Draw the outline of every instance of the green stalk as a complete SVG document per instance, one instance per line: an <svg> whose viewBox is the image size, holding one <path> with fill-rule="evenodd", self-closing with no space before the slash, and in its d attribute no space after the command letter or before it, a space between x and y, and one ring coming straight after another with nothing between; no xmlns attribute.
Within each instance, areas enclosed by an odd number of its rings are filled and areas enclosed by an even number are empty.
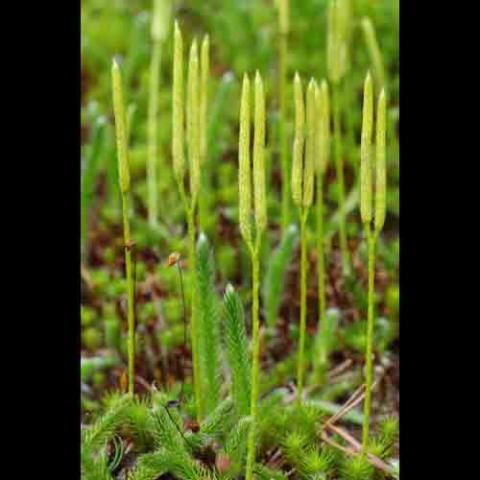
<svg viewBox="0 0 480 480"><path fill-rule="evenodd" d="M282 232L285 232L289 225L290 221L290 202L289 181L288 148L288 142L286 128L286 91L287 59L286 61L288 46L288 31L279 31L279 132L280 154L282 179L281 202L281 220Z"/></svg>
<svg viewBox="0 0 480 480"><path fill-rule="evenodd" d="M128 355L128 392L133 395L134 391L134 368L135 346L134 302L134 285L132 263L131 245L132 245L130 232L128 210L128 192L122 192L122 205L125 255L127 289L128 319L128 341L127 345Z"/></svg>
<svg viewBox="0 0 480 480"><path fill-rule="evenodd" d="M255 460L255 446L256 424L257 409L259 389L259 353L260 349L259 334L259 267L258 248L254 248L250 250L252 269L252 343L253 347L252 356L252 369L250 415L252 421L248 439L248 447L246 473L246 480L251 480L253 477L253 467Z"/></svg>
<svg viewBox="0 0 480 480"><path fill-rule="evenodd" d="M317 177L317 258L318 280L319 319L320 328L322 328L325 316L326 308L325 285L325 270L324 247L324 220L323 185L323 175L319 173Z"/></svg>
<svg viewBox="0 0 480 480"><path fill-rule="evenodd" d="M198 338L197 323L196 300L196 290L197 286L196 273L195 231L195 212L194 207L187 210L187 219L189 243L189 266L191 274L191 333L192 355L194 386L196 404L197 418L199 420L203 418L203 402L201 386L199 357L198 352Z"/></svg>
<svg viewBox="0 0 480 480"><path fill-rule="evenodd" d="M316 135L316 152L317 194L317 220L316 224L317 228L317 260L318 282L318 308L319 316L318 325L316 357L314 363L315 369L319 380L323 382L327 368L328 354L328 348L330 336L329 321L327 324L326 311L325 282L325 259L324 214L323 183L323 177L329 161L330 153L330 105L328 85L325 79L323 80L320 87L315 89L315 100L318 131Z"/></svg>
<svg viewBox="0 0 480 480"><path fill-rule="evenodd" d="M134 391L134 358L135 354L134 295L134 289L131 253L132 244L129 223L128 195L130 190L130 177L128 159L128 152L127 131L125 109L123 99L122 81L119 66L114 60L112 64L112 87L114 111L117 149L119 180L119 184L122 196L122 208L125 251L126 274L127 290L128 314L128 341L127 345L128 355L128 392L133 395Z"/></svg>
<svg viewBox="0 0 480 480"><path fill-rule="evenodd" d="M306 307L307 281L307 271L308 267L307 262L307 249L306 226L309 210L308 208L302 208L300 214L301 220L300 229L301 251L301 267L300 318L300 326L299 349L297 364L297 401L301 404L302 398L305 364L304 359L305 343L306 321L306 315L307 311Z"/></svg>
<svg viewBox="0 0 480 480"><path fill-rule="evenodd" d="M248 440L246 475L246 480L252 480L255 460L255 446L256 424L259 384L260 362L259 325L259 257L262 235L267 226L267 217L265 183L265 102L263 82L258 70L255 79L255 105L254 128L253 163L253 208L256 226L255 233L255 241L253 242L250 222L252 209L252 200L250 164L250 85L248 75L244 75L242 90L240 113L239 158L239 220L241 234L249 249L252 263L252 357L250 413L251 423Z"/></svg>
<svg viewBox="0 0 480 480"><path fill-rule="evenodd" d="M333 119L336 171L338 187L338 200L340 216L340 226L339 231L340 235L340 247L341 251L343 272L346 277L350 274L350 266L347 242L346 225L344 184L344 170L342 153L341 132L340 104L339 95L339 84L333 84Z"/></svg>
<svg viewBox="0 0 480 480"><path fill-rule="evenodd" d="M374 271L375 251L376 235L370 232L370 226L365 223L365 229L368 245L368 313L367 336L366 361L366 384L363 425L362 442L362 454L366 456L368 447L369 423L370 419L371 399L371 390L373 374L372 351L374 319Z"/></svg>
<svg viewBox="0 0 480 480"><path fill-rule="evenodd" d="M150 67L149 105L148 116L148 155L147 172L148 194L148 219L150 226L154 227L157 225L158 215L157 178L157 157L158 153L157 136L158 127L157 123L158 109L158 96L160 73L161 45L161 41L154 41L152 47L152 53Z"/></svg>

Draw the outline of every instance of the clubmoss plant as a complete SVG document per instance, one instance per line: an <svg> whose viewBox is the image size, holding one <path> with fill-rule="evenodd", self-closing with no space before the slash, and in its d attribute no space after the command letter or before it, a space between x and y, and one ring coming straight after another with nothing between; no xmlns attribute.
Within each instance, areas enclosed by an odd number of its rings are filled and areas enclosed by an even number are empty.
<svg viewBox="0 0 480 480"><path fill-rule="evenodd" d="M374 227L372 232L372 144L371 146L373 127L373 85L371 75L368 71L364 85L363 112L361 146L361 176L360 211L368 246L368 306L367 329L366 362L366 388L364 408L364 418L362 440L362 454L367 455L371 400L371 392L373 377L373 363L372 359L373 347L374 305L374 284L375 250L376 242L385 220L386 171L385 160L385 132L386 128L385 119L386 101L384 89L379 95L377 109L375 147L376 145L376 175Z"/></svg>
<svg viewBox="0 0 480 480"><path fill-rule="evenodd" d="M116 136L119 178L119 182L122 199L123 225L127 289L128 343L128 392L133 395L134 389L134 369L135 347L134 304L134 283L132 265L132 253L133 243L131 238L129 220L129 207L130 177L128 158L128 152L126 122L125 110L123 98L122 82L120 70L117 62L113 59L111 72L112 76L112 86Z"/></svg>
<svg viewBox="0 0 480 480"><path fill-rule="evenodd" d="M340 217L340 225L339 232L343 271L347 277L350 273L350 262L347 242L344 183L344 171L341 132L341 122L340 83L348 68L348 45L350 26L350 9L349 0L332 0L328 6L327 45L327 66L329 78L332 86L332 90L334 141L335 162L338 187L338 198Z"/></svg>
<svg viewBox="0 0 480 480"><path fill-rule="evenodd" d="M278 33L279 37L278 66L279 104L279 128L280 158L282 178L281 207L281 220L282 232L285 232L290 222L290 203L289 180L288 149L288 142L286 128L286 106L287 100L286 96L287 82L287 63L288 45L289 23L289 0L277 0L278 18Z"/></svg>
<svg viewBox="0 0 480 480"><path fill-rule="evenodd" d="M265 187L265 108L264 89L262 79L257 70L255 78L255 104L254 127L253 164L253 174L254 192L253 199L255 223L255 234L253 239L251 225L252 203L252 196L250 156L250 83L247 73L243 79L240 114L239 151L239 221L241 234L249 249L252 266L252 356L250 408L251 424L248 441L246 480L252 479L255 456L256 419L259 389L259 356L260 352L259 333L259 257L262 237L267 225L266 196Z"/></svg>
<svg viewBox="0 0 480 480"><path fill-rule="evenodd" d="M203 89L200 78L197 40L193 41L190 48L187 85L186 120L189 184L189 194L185 189L185 176L186 170L184 152L184 95L183 72L183 39L177 22L175 22L174 33L173 93L172 98L172 153L174 174L187 218L189 245L189 264L192 278L191 285L191 333L194 386L197 416L200 421L204 414L204 399L207 393L202 391L200 362L198 350L197 301L197 280L195 242L195 216L200 187L200 166L202 147L201 134L206 130L202 126L205 121L201 114L201 98L206 99L206 92L202 93ZM208 51L208 39L204 44Z"/></svg>
<svg viewBox="0 0 480 480"><path fill-rule="evenodd" d="M308 84L306 103L306 133L305 130L305 112L302 87L300 76L296 73L294 80L295 110L295 136L293 149L292 172L292 199L299 209L300 223L301 265L300 320L300 333L297 366L297 400L301 403L305 368L304 360L306 321L307 267L307 238L306 225L310 208L313 198L316 139L316 108L315 95L316 83L312 78Z"/></svg>
<svg viewBox="0 0 480 480"><path fill-rule="evenodd" d="M158 150L158 98L160 74L161 55L162 45L168 33L168 26L170 22L170 15L171 5L170 0L153 0L153 11L151 29L152 50L151 54L149 80L148 131L148 151L147 172L148 194L148 218L150 226L156 226L158 219L158 193L157 176Z"/></svg>
<svg viewBox="0 0 480 480"><path fill-rule="evenodd" d="M316 234L317 240L317 260L318 282L318 291L319 331L324 329L326 306L325 281L324 225L324 209L323 178L328 164L330 153L330 119L329 96L328 86L326 80L323 80L320 87L315 89L315 103L317 122L317 130L315 138L317 142L316 151L316 160L315 165L317 180L316 184L317 188L316 206L317 218L317 230ZM324 358L326 359L326 352L324 352Z"/></svg>

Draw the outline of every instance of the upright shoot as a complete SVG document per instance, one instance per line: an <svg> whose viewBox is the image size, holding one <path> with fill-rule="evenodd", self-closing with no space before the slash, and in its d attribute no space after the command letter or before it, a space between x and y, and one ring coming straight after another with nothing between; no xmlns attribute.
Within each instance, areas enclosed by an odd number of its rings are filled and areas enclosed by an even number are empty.
<svg viewBox="0 0 480 480"><path fill-rule="evenodd" d="M128 352L128 391L132 396L134 392L134 368L135 346L134 303L134 285L132 265L132 251L133 243L131 239L129 220L129 206L130 176L128 158L128 151L126 117L124 104L121 73L117 62L113 59L111 72L112 78L112 87L116 137L118 166L118 172L119 184L122 197L123 230L124 234L125 263L126 267L127 298L128 340L127 348Z"/></svg>
<svg viewBox="0 0 480 480"><path fill-rule="evenodd" d="M259 380L259 355L260 351L259 330L259 257L262 237L267 225L265 182L265 109L264 89L262 79L258 71L255 77L255 104L254 127L253 164L253 210L255 221L255 236L252 235L251 221L252 211L252 194L250 156L250 82L247 74L244 74L240 111L239 154L239 221L241 234L249 250L252 264L252 355L250 411L251 423L248 440L246 480L252 480L255 457L256 420L258 404Z"/></svg>

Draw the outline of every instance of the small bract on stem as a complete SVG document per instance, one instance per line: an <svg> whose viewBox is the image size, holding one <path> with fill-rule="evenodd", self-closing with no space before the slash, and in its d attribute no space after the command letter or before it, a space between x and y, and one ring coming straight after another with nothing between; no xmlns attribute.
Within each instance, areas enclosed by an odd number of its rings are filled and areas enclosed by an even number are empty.
<svg viewBox="0 0 480 480"><path fill-rule="evenodd" d="M367 324L366 363L366 384L362 441L362 455L366 456L368 452L369 428L371 404L371 393L373 378L373 345L375 296L374 287L375 255L376 242L384 223L386 208L385 199L386 185L385 146L386 125L385 121L386 99L383 88L378 99L376 125L376 136L375 140L376 146L375 157L376 171L375 206L374 227L372 232L372 142L373 120L373 81L368 71L364 85L363 112L361 150L361 174L360 211L368 248L368 301Z"/></svg>
<svg viewBox="0 0 480 480"><path fill-rule="evenodd" d="M250 252L252 268L252 354L250 411L251 423L248 440L246 479L251 480L253 476L253 468L255 460L255 446L256 424L259 390L260 349L259 334L259 255L262 237L267 225L266 195L265 186L265 102L263 82L258 70L255 77L255 104L254 127L253 164L253 181L254 185L253 210L255 221L255 238L252 238L251 218L252 214L252 193L250 163L250 83L247 73L243 79L240 113L239 152L239 221L241 234Z"/></svg>

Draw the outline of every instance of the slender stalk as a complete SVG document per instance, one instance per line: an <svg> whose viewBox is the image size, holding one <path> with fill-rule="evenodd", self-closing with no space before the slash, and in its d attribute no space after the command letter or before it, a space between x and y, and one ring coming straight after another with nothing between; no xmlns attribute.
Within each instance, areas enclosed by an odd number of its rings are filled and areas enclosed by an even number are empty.
<svg viewBox="0 0 480 480"><path fill-rule="evenodd" d="M281 202L281 219L282 233L286 230L290 222L290 196L289 185L290 183L288 157L288 142L286 128L286 71L287 41L287 33L280 32L279 45L279 131L280 153L282 179Z"/></svg>
<svg viewBox="0 0 480 480"><path fill-rule="evenodd" d="M125 254L126 276L127 283L128 327L128 339L127 343L128 357L128 392L133 395L134 392L134 368L135 346L134 304L134 284L132 264L132 244L130 232L128 210L129 212L128 199L128 192L124 192L122 195L122 207L123 219L124 241Z"/></svg>
<svg viewBox="0 0 480 480"><path fill-rule="evenodd" d="M203 401L201 387L199 356L198 355L198 338L197 323L196 300L196 289L197 285L196 276L195 228L194 209L192 208L187 210L187 217L189 244L189 266L191 274L191 332L192 356L194 383L195 398L196 402L197 419L199 420L203 418Z"/></svg>
<svg viewBox="0 0 480 480"><path fill-rule="evenodd" d="M134 391L134 367L135 345L134 304L134 283L132 267L131 249L133 244L131 239L129 221L128 195L130 190L130 178L128 158L128 148L126 118L123 95L121 75L119 67L115 60L112 62L112 87L114 111L118 164L118 171L119 185L122 196L122 206L126 271L128 314L128 341L127 345L128 355L128 392L133 395Z"/></svg>
<svg viewBox="0 0 480 480"><path fill-rule="evenodd" d="M323 176L320 172L317 176L317 256L318 286L318 296L319 322L320 328L322 328L325 316L326 308L325 283L325 270L324 247L324 217L323 188Z"/></svg>
<svg viewBox="0 0 480 480"><path fill-rule="evenodd" d="M373 338L374 316L374 269L375 253L376 235L371 232L369 225L365 225L365 229L368 245L368 313L367 336L366 361L366 387L364 409L364 414L362 440L362 454L366 456L368 447L369 423L370 419L371 399L371 390L373 374L372 350Z"/></svg>
<svg viewBox="0 0 480 480"><path fill-rule="evenodd" d="M253 242L250 221L252 206L252 199L250 165L250 83L246 73L243 80L240 113L239 155L239 220L241 234L247 245L250 253L252 265L252 357L250 414L251 422L248 439L246 475L246 480L251 480L253 476L253 467L255 459L255 440L260 368L259 319L259 254L261 246L262 235L267 226L267 217L265 183L265 103L263 82L258 70L255 79L255 106L253 160L253 208L256 226L255 233L255 238Z"/></svg>
<svg viewBox="0 0 480 480"><path fill-rule="evenodd" d="M260 348L259 341L259 265L258 248L250 249L252 268L252 342L253 347L252 356L252 365L250 413L252 421L248 439L248 447L246 473L246 480L251 480L253 477L253 466L255 459L255 445L256 423L259 383L259 352Z"/></svg>
<svg viewBox="0 0 480 480"><path fill-rule="evenodd" d="M350 274L350 264L347 243L346 224L345 205L344 182L344 169L342 152L341 129L340 107L339 90L339 84L333 84L333 117L334 139L335 162L338 187L338 198L340 218L339 226L340 246L341 251L343 272L346 277Z"/></svg>
<svg viewBox="0 0 480 480"><path fill-rule="evenodd" d="M156 226L158 218L157 176L157 159L158 151L157 138L158 126L157 122L158 110L158 96L160 73L161 45L161 41L154 41L152 47L152 51L150 67L149 105L148 116L148 155L147 172L148 194L148 221L151 226Z"/></svg>
<svg viewBox="0 0 480 480"><path fill-rule="evenodd" d="M306 226L309 210L308 208L303 208L300 213L301 220L300 227L301 253L301 281L300 304L300 326L299 349L297 364L297 400L300 404L302 400L303 387L305 364L304 359L306 324L306 316L307 310L306 306L307 282L307 272L308 268L307 261L307 249Z"/></svg>

